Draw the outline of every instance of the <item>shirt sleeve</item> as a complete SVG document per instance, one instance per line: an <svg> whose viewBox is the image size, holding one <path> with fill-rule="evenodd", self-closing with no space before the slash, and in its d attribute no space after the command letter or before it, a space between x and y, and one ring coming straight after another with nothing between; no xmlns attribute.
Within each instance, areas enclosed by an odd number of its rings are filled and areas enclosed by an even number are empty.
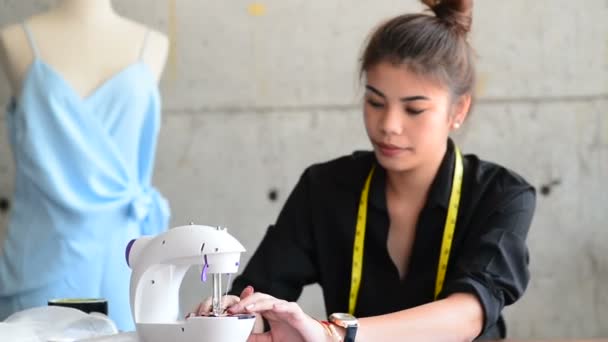
<svg viewBox="0 0 608 342"><path fill-rule="evenodd" d="M262 292L287 301L294 301L298 299L304 286L318 281L318 266L314 251L315 249L312 231L312 216L310 198L309 172L307 169L302 176L287 200L279 215L276 224L269 227L260 244L241 275L236 278L231 289L231 294L238 295L248 285L253 286L256 292Z"/></svg>
<svg viewBox="0 0 608 342"><path fill-rule="evenodd" d="M532 187L506 198L502 203L473 229L465 241L462 251L455 259L453 266L449 268L444 288L439 297L444 298L453 293L470 293L476 295L484 309L484 324L481 335L496 324L504 307L513 303L523 295L530 278L528 267L529 257L526 240L535 207L535 193Z"/></svg>

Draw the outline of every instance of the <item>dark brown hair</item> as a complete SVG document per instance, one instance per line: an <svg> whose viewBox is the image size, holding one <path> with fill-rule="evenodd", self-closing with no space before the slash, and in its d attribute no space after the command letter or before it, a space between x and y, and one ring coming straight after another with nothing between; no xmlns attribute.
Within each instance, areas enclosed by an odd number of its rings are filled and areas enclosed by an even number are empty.
<svg viewBox="0 0 608 342"><path fill-rule="evenodd" d="M421 0L435 15L424 13L400 15L380 25L372 34L362 56L360 71L362 75L371 68L381 62L388 62L398 65L404 65L410 70L420 75L435 77L440 82L449 89L454 97L473 93L475 80L474 55L473 51L467 40L467 35L470 30L472 21L472 0Z"/></svg>

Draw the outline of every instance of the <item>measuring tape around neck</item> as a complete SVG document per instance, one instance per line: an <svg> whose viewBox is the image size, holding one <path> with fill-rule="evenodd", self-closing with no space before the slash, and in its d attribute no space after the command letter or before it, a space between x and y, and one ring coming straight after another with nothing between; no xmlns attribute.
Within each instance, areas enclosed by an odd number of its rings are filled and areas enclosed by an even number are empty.
<svg viewBox="0 0 608 342"><path fill-rule="evenodd" d="M449 203L444 229L439 259L434 295L434 300L436 300L443 287L456 224L461 194L463 175L463 167L462 156L458 147L454 146L455 152L455 161L453 178ZM358 211L352 261L351 284L349 299L349 313L354 316L361 281L363 258L365 232L367 219L367 208L369 189L372 177L374 173L375 167L372 167L366 179L361 195Z"/></svg>

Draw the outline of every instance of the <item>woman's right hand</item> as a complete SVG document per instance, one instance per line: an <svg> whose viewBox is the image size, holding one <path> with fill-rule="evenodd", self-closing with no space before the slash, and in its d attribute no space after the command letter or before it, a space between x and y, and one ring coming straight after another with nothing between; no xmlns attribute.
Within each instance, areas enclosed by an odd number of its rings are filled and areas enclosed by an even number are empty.
<svg viewBox="0 0 608 342"><path fill-rule="evenodd" d="M293 302L288 302L263 293L258 292L244 298L238 303L229 308L228 312L234 314L260 314L267 319L270 326L270 331L266 332L258 331L254 330L247 342L307 342L334 341L335 339L324 325L303 312L297 303Z"/></svg>

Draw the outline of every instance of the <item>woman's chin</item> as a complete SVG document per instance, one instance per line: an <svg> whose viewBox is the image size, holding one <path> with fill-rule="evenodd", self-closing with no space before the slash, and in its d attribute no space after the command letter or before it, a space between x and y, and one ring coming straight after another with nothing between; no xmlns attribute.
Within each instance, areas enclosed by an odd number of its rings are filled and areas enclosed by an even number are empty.
<svg viewBox="0 0 608 342"><path fill-rule="evenodd" d="M408 171L414 168L414 161L411 153L404 153L400 155L388 156L380 152L375 151L376 158L378 162L385 170L393 172L403 172Z"/></svg>

